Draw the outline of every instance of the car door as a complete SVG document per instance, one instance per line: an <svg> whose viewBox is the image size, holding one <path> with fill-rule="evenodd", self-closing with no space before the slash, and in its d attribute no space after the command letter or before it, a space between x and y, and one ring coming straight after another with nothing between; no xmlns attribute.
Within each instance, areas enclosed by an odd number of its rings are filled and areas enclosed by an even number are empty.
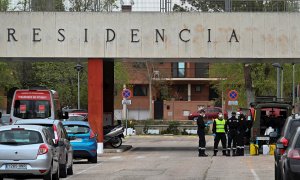
<svg viewBox="0 0 300 180"><path fill-rule="evenodd" d="M66 131L61 122L60 124L59 122L58 126L60 130L61 134L61 137L64 143L65 150L67 154L67 167L71 166L73 161L73 150L71 145Z"/></svg>
<svg viewBox="0 0 300 180"><path fill-rule="evenodd" d="M58 168L59 164L59 154L56 147L55 146L53 141L51 132L47 129L44 129L43 132L45 136L47 143L49 146L49 147L51 150L53 158L53 170L56 170Z"/></svg>

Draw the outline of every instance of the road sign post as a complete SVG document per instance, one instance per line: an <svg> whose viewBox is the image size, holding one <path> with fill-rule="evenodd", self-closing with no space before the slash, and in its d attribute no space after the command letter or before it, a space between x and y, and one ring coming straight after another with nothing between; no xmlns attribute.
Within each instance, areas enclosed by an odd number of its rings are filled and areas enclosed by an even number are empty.
<svg viewBox="0 0 300 180"><path fill-rule="evenodd" d="M130 105L131 104L131 100L128 100L131 98L132 94L130 90L126 88L126 84L125 86L124 84L122 93L123 101L122 99L123 109L123 120L125 120L125 134L127 137L127 129L128 123L127 125L128 116L128 112L127 105Z"/></svg>

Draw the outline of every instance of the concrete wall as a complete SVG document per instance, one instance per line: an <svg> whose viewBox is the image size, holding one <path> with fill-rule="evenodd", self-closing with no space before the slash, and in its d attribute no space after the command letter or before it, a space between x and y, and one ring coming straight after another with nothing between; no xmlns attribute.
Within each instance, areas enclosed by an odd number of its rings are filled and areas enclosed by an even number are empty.
<svg viewBox="0 0 300 180"><path fill-rule="evenodd" d="M92 57L115 58L200 58L226 58L231 59L246 58L250 59L255 58L300 58L300 52L300 13L163 13L117 13L65 12L0 12L0 57L37 57L52 58L56 57L63 58ZM108 35L106 29L112 29L115 33L114 41L112 31ZM156 32L157 28L162 37Z"/></svg>

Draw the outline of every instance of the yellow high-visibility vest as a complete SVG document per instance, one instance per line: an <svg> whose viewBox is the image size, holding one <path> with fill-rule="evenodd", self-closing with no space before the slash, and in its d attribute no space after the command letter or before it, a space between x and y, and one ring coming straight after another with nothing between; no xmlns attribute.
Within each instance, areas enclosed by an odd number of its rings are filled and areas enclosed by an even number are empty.
<svg viewBox="0 0 300 180"><path fill-rule="evenodd" d="M225 125L226 121L224 118L223 120L215 119L216 125L216 133L225 133Z"/></svg>

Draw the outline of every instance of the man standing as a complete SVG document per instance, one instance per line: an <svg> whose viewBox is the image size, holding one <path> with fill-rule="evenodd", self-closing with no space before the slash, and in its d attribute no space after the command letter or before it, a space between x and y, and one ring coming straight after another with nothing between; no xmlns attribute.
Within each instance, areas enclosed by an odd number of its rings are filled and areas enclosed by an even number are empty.
<svg viewBox="0 0 300 180"><path fill-rule="evenodd" d="M200 111L200 114L197 119L197 124L198 128L197 132L199 139L199 145L198 149L199 153L198 156L201 157L206 157L209 155L205 154L206 145L205 134L205 127L206 127L204 122L205 112L202 108Z"/></svg>
<svg viewBox="0 0 300 180"><path fill-rule="evenodd" d="M240 114L238 118L239 124L237 128L237 156L244 156L244 139L247 128L247 125L246 118L242 111L241 111L237 114Z"/></svg>
<svg viewBox="0 0 300 180"><path fill-rule="evenodd" d="M233 156L236 156L236 152L237 138L237 128L239 124L239 122L237 118L236 117L236 112L232 112L231 115L232 115L231 118L229 118L227 122L228 134L228 139L227 152L227 156L231 156L231 144L233 144L232 147Z"/></svg>
<svg viewBox="0 0 300 180"><path fill-rule="evenodd" d="M218 118L214 120L213 124L213 128L212 130L215 136L214 143L214 156L216 156L218 151L218 146L220 139L222 144L223 149L222 151L224 157L226 154L226 143L227 139L226 138L226 134L227 130L226 121L223 117L223 114L221 113L219 113Z"/></svg>

